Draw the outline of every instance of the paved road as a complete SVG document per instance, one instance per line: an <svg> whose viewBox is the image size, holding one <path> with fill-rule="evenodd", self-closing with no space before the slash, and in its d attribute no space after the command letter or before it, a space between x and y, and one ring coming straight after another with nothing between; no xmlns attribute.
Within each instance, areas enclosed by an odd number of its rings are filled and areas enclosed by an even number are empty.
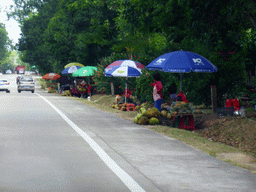
<svg viewBox="0 0 256 192"><path fill-rule="evenodd" d="M256 191L256 176L244 169L233 166L190 147L178 141L158 134L142 126L137 125L116 116L80 103L69 98L46 93L37 88L35 93L27 92L17 93L15 82L16 74L7 76L12 82L11 94L0 92L0 120L1 124L0 133L0 191L160 191L183 192L203 192Z"/></svg>

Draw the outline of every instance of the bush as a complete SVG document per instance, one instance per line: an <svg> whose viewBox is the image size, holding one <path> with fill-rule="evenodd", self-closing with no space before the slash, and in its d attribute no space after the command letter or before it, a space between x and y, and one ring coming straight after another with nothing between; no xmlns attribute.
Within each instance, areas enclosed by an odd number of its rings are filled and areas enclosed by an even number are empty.
<svg viewBox="0 0 256 192"><path fill-rule="evenodd" d="M49 88L48 93L55 93L58 92L54 89L50 89Z"/></svg>

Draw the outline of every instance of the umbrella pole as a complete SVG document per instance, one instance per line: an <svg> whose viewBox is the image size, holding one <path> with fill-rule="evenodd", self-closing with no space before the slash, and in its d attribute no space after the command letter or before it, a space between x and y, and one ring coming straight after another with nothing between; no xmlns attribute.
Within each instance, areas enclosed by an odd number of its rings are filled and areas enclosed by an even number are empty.
<svg viewBox="0 0 256 192"><path fill-rule="evenodd" d="M180 73L180 91L182 91L182 73Z"/></svg>
<svg viewBox="0 0 256 192"><path fill-rule="evenodd" d="M126 76L126 82L125 95L125 102L126 104L126 100L127 90L127 84L128 78Z"/></svg>

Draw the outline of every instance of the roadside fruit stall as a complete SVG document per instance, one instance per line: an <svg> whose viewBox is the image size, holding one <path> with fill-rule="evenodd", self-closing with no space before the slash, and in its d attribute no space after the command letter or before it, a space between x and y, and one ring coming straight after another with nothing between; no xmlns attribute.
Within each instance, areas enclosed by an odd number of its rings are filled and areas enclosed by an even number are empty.
<svg viewBox="0 0 256 192"><path fill-rule="evenodd" d="M169 109L172 116L172 119L175 127L182 129L184 129L195 130L194 117L193 115L197 113L201 113L201 111L199 110L194 110L193 106L192 104L181 101L175 101L177 102L173 102L170 109Z"/></svg>

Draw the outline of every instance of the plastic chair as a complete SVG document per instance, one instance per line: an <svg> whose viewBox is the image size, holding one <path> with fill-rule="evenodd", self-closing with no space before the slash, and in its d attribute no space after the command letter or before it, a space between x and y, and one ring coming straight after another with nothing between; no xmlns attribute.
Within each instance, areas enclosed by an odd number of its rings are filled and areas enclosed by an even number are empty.
<svg viewBox="0 0 256 192"><path fill-rule="evenodd" d="M127 111L130 111L130 107L132 107L134 112L135 110L135 105L132 103L128 103L127 106Z"/></svg>
<svg viewBox="0 0 256 192"><path fill-rule="evenodd" d="M227 108L228 107L232 107L232 99L226 99L225 107Z"/></svg>

